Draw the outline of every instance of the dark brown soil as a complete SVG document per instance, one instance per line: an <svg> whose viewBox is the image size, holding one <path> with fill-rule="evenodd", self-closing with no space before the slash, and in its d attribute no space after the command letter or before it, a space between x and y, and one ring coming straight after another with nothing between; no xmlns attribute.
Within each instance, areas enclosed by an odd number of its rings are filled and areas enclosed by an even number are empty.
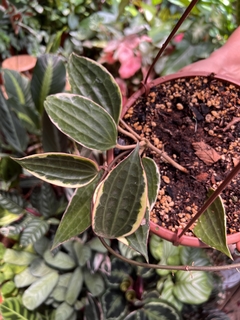
<svg viewBox="0 0 240 320"><path fill-rule="evenodd" d="M165 161L162 157L151 150L146 150L146 155L153 158L159 165L161 177L161 186L156 204L151 214L152 221L173 231L184 227L191 217L195 215L203 204L207 197L207 193L210 188L216 189L237 162L240 154L240 90L233 85L211 78L196 77L189 79L180 79L153 87L148 96L138 99L134 107L130 108L124 119L139 134L143 137L147 137L157 148L162 149L177 162L188 170L188 174L181 172ZM240 177L238 176L221 194L227 214L227 233L231 234L240 231L239 209L240 189ZM190 229L188 235L192 235Z"/></svg>

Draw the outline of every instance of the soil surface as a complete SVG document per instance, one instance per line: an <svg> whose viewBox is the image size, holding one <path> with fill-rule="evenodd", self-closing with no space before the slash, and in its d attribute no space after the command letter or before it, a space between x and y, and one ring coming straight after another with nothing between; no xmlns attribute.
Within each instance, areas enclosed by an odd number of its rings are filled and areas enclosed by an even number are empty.
<svg viewBox="0 0 240 320"><path fill-rule="evenodd" d="M207 198L207 194L210 189L216 189L233 167L237 164L240 153L240 89L231 84L210 77L198 77L186 79L180 79L159 85L151 89L147 97L142 97L138 99L134 107L130 108L125 116L124 121L128 124L140 135L149 139L154 146L164 151L178 163L188 170L188 174L181 172L165 161L162 157L151 150L146 150L146 155L154 159L159 166L161 177L161 185L156 204L151 213L151 220L156 223L173 231L179 228L184 228L189 219L196 214ZM239 174L221 194L227 216L227 233L232 234L240 231L239 209L240 189L240 176ZM190 229L187 235L193 235ZM125 141L126 145L131 142Z"/></svg>

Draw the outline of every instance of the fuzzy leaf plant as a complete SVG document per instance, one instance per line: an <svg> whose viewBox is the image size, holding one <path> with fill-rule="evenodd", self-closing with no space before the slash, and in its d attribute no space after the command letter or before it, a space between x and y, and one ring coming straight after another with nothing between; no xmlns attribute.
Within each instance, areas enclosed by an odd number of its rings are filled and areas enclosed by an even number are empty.
<svg viewBox="0 0 240 320"><path fill-rule="evenodd" d="M157 197L160 185L160 176L158 167L152 159L142 156L145 148L150 148L159 154L178 169L187 173L185 169L168 156L165 152L154 147L151 142L141 137L136 133L121 119L122 107L121 92L112 75L101 65L87 58L72 54L68 63L68 72L72 93L60 93L48 96L44 103L46 113L54 125L74 143L76 152L74 154L57 152L50 152L13 159L25 169L38 178L58 186L75 189L54 238L53 249L71 238L80 234L91 226L97 236L107 239L117 239L142 254L148 263L147 245L148 241L150 212L154 205ZM134 144L129 146L121 146L118 142L118 131L133 139ZM114 148L125 150L114 158L112 152Z"/></svg>

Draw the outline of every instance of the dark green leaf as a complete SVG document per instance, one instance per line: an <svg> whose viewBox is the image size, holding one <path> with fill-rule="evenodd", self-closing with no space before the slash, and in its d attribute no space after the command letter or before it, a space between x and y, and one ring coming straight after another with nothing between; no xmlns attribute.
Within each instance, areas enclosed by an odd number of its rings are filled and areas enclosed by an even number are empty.
<svg viewBox="0 0 240 320"><path fill-rule="evenodd" d="M88 148L105 151L115 146L117 138L117 129L112 117L99 105L87 98L79 96L75 94L69 94L66 93L62 94L58 94L53 96L49 96L44 103L46 111L54 124L65 134L80 144Z"/></svg>
<svg viewBox="0 0 240 320"><path fill-rule="evenodd" d="M142 163L146 174L148 187L148 197L150 209L150 211L153 207L157 198L158 192L159 192L160 182L160 175L158 167L155 162L155 161L150 158L145 157L143 158L142 159Z"/></svg>
<svg viewBox="0 0 240 320"><path fill-rule="evenodd" d="M88 228L91 224L91 219L90 215L91 211L91 204L93 193L99 180L99 176L93 180L93 181L83 188L80 188L76 190L64 214L55 236L53 246L53 248L57 247L61 243L70 239L71 238L80 234Z"/></svg>
<svg viewBox="0 0 240 320"><path fill-rule="evenodd" d="M159 299L155 299L155 301L152 301L145 304L143 309L145 314L146 315L148 320L153 320L157 319L162 320L168 319L166 320L181 320L181 317L179 313L172 305L167 303L166 301Z"/></svg>
<svg viewBox="0 0 240 320"><path fill-rule="evenodd" d="M116 124L118 124L120 114L121 110L121 93L119 88L117 84L111 74L101 65L90 59L73 54L70 56L70 60L68 66L69 79L73 93L81 95L90 99L104 108L113 118Z"/></svg>
<svg viewBox="0 0 240 320"><path fill-rule="evenodd" d="M137 230L141 223L146 212L147 200L147 188L146 177L142 167L139 155L139 147L137 147L128 157L114 168L96 190L94 198L94 204L92 216L93 221L92 222L94 232L99 236L106 238L115 238L128 236Z"/></svg>
<svg viewBox="0 0 240 320"><path fill-rule="evenodd" d="M44 253L49 246L50 240L48 238L44 237L42 237L42 238L38 240L38 241L33 244L35 245L33 245L36 252L41 256L43 256Z"/></svg>
<svg viewBox="0 0 240 320"><path fill-rule="evenodd" d="M59 277L58 273L53 271L54 272L49 273L33 283L29 288L25 290L23 294L22 299L24 306L30 310L34 310L46 300L56 285L58 281L58 277Z"/></svg>
<svg viewBox="0 0 240 320"><path fill-rule="evenodd" d="M12 213L20 215L20 214L24 214L26 211L14 201L3 192L0 192L0 206L5 209Z"/></svg>
<svg viewBox="0 0 240 320"><path fill-rule="evenodd" d="M205 266L210 265L210 261L205 251L200 248L190 247L185 246L181 246L180 249L180 258L183 265L184 265Z"/></svg>
<svg viewBox="0 0 240 320"><path fill-rule="evenodd" d="M46 221L35 218L29 222L27 226L23 231L21 235L20 241L20 245L25 246L26 246L35 242L41 238L47 232L49 228L49 224Z"/></svg>
<svg viewBox="0 0 240 320"><path fill-rule="evenodd" d="M100 316L101 313L98 301L97 301L93 298L91 294L88 294L87 297L87 301L85 307L84 315L85 315L86 320L101 320L102 318Z"/></svg>
<svg viewBox="0 0 240 320"><path fill-rule="evenodd" d="M127 304L124 295L120 290L108 289L103 295L101 300L103 309L104 317L105 320L111 320L122 319L124 315L126 315L127 308Z"/></svg>
<svg viewBox="0 0 240 320"><path fill-rule="evenodd" d="M84 266L90 259L92 254L91 249L89 246L78 241L75 241L73 245L74 247L75 256L76 256L78 263L80 267Z"/></svg>
<svg viewBox="0 0 240 320"><path fill-rule="evenodd" d="M41 186L40 190L36 190L37 188L34 189L35 193L32 193L31 197L31 201L34 207L38 209L38 210L44 217L48 218L55 215L59 204L59 202L56 198L56 195L53 189L53 186L45 182Z"/></svg>
<svg viewBox="0 0 240 320"><path fill-rule="evenodd" d="M36 65L34 69L31 84L31 91L33 100L38 111L42 114L43 110L43 105L44 101L48 95L57 93L62 92L65 86L66 80L66 72L65 67L62 60L59 56L55 55L46 54L39 57L37 61Z"/></svg>
<svg viewBox="0 0 240 320"><path fill-rule="evenodd" d="M98 172L98 168L96 163L86 158L81 157L73 155L61 153L47 153L43 154L33 155L19 159L14 158L14 160L35 176L43 180L56 185L66 187L76 188L87 184L93 180L96 176Z"/></svg>
<svg viewBox="0 0 240 320"><path fill-rule="evenodd" d="M232 259L232 257L228 247L226 238L227 236L226 231L226 216L224 206L222 200L220 196L218 197L208 208L200 217L197 221L197 223L193 230L194 234L202 241L208 245L224 253ZM209 190L208 197L215 191Z"/></svg>
<svg viewBox="0 0 240 320"><path fill-rule="evenodd" d="M41 320L41 318L34 312L32 312L27 309L21 304L19 299L17 298L9 298L0 304L1 315L5 318L2 319L7 320Z"/></svg>
<svg viewBox="0 0 240 320"><path fill-rule="evenodd" d="M28 138L26 130L23 127L16 115L9 107L3 95L1 89L0 92L0 129L2 132L8 144L15 150L21 153L26 149L28 141Z"/></svg>
<svg viewBox="0 0 240 320"><path fill-rule="evenodd" d="M123 281L127 278L129 278L129 276L132 272L132 266L124 261L120 260L116 258L113 258L111 266L111 274L107 277L107 281L110 287L111 286L113 288L119 288L122 281Z"/></svg>

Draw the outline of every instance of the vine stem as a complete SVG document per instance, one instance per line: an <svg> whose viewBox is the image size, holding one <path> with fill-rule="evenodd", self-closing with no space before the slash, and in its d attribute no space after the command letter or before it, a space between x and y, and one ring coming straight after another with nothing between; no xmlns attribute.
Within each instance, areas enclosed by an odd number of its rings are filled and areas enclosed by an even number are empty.
<svg viewBox="0 0 240 320"><path fill-rule="evenodd" d="M240 263L226 265L220 266L187 266L189 265L182 266L166 265L150 264L142 262L135 261L122 256L116 252L109 246L108 245L103 238L99 237L100 240L106 249L112 254L118 258L126 262L127 263L145 268L171 270L193 271L207 271L214 272L224 270L236 269L240 268Z"/></svg>
<svg viewBox="0 0 240 320"><path fill-rule="evenodd" d="M147 147L148 147L154 151L158 154L162 156L162 158L172 165L172 166L185 173L188 173L188 170L176 162L169 156L168 157L167 153L161 150L160 150L156 147L149 141L145 138L144 138L139 135L129 126L121 119L120 118L120 123L133 135L139 140L145 142ZM127 132L126 133L128 132L122 129L121 132L123 133Z"/></svg>

